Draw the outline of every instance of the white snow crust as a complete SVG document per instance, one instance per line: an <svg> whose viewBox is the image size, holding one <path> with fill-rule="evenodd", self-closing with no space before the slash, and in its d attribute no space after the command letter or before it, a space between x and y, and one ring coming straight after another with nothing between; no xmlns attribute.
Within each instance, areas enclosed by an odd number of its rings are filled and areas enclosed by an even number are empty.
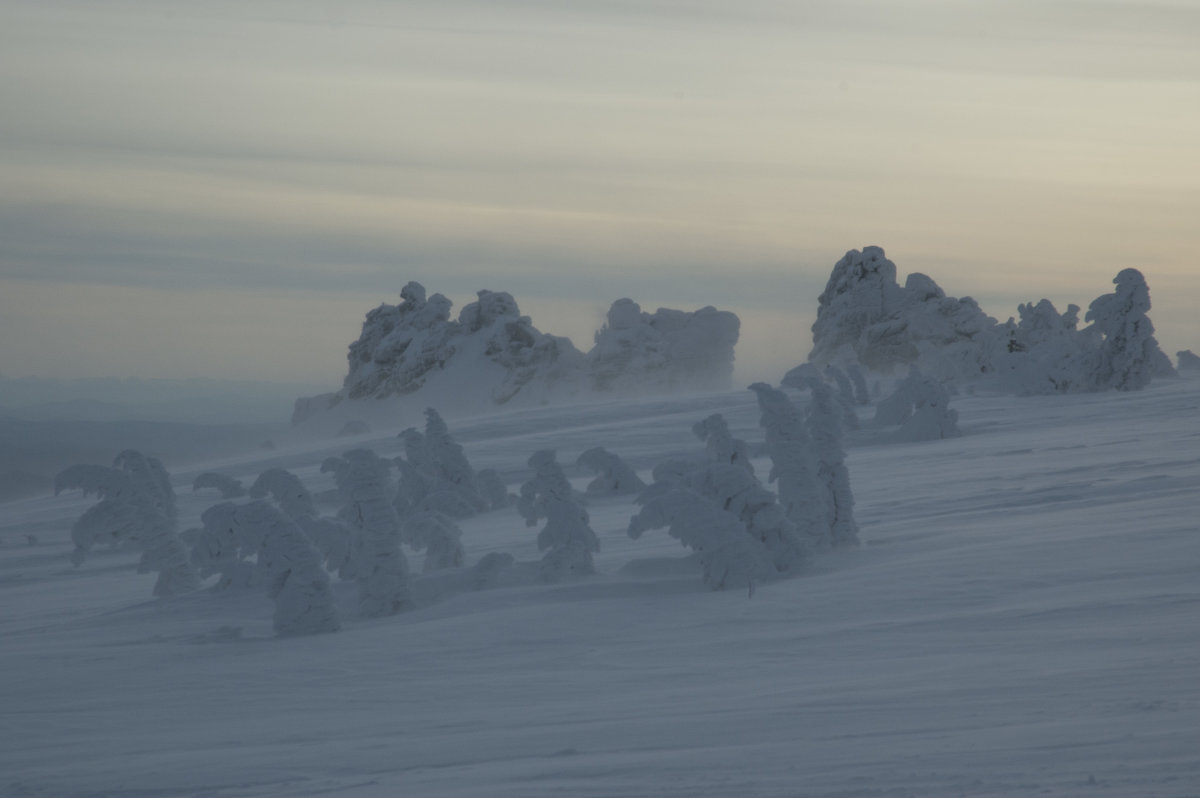
<svg viewBox="0 0 1200 798"><path fill-rule="evenodd" d="M272 629L272 601L260 590L201 590L168 599L152 598L154 574L136 574L138 551L100 549L73 568L71 526L94 501L73 491L0 505L0 795L16 798L367 796L688 796L871 798L910 796L1195 796L1200 793L1200 379L1186 375L1133 392L1017 397L979 393L955 398L961 437L883 445L888 431L867 426L848 434L846 452L861 546L815 553L798 575L745 590L710 591L685 549L665 533L628 538L631 496L591 497L586 511L601 545L591 574L548 584L504 576L538 560L537 533L510 507L459 521L467 566L423 576L415 554L412 607L393 616L364 618L352 581L332 585L343 628L332 634L279 638ZM757 473L768 473L754 394L738 392L517 410L456 422L454 432L474 467L493 470L510 489L530 477L529 454L553 447L564 465L598 444L614 450L649 483L651 466L668 459L703 456L692 425L718 412L750 447ZM218 497L185 489L203 472L218 471L249 485L268 467L294 472L319 503L335 486L320 462L347 450L343 440L170 470L181 528L193 526ZM400 455L404 443L389 429L354 442L385 457ZM593 475L567 467L573 487L581 491Z"/></svg>

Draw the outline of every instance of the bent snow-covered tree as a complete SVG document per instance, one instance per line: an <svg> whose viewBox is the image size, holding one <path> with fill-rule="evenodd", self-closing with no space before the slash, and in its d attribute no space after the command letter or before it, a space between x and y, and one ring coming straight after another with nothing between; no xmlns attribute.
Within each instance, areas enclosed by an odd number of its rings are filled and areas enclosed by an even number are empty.
<svg viewBox="0 0 1200 798"><path fill-rule="evenodd" d="M581 453L577 459L577 464L587 468L598 475L589 483L584 492L591 496L636 494L647 486L622 458L602 447L594 447Z"/></svg>
<svg viewBox="0 0 1200 798"><path fill-rule="evenodd" d="M898 383L893 393L878 404L874 423L878 426L900 425L891 438L898 442L916 442L956 437L961 434L957 425L958 412L949 407L950 395L946 388L936 379L923 373L914 366L908 377Z"/></svg>
<svg viewBox="0 0 1200 798"><path fill-rule="evenodd" d="M235 478L215 472L204 472L197 476L193 483L193 492L205 489L214 489L225 499L239 498L245 495L247 491L240 481Z"/></svg>
<svg viewBox="0 0 1200 798"><path fill-rule="evenodd" d="M476 513L488 510L488 503L480 496L475 472L470 465L462 446L453 439L444 421L435 409L429 408L425 411L427 420L423 440L425 451L424 466L433 478L433 492L450 491L458 495L464 503Z"/></svg>
<svg viewBox="0 0 1200 798"><path fill-rule="evenodd" d="M754 469L750 459L746 442L733 437L723 416L718 412L693 425L693 433L705 444L708 457L716 463L739 466L753 475Z"/></svg>
<svg viewBox="0 0 1200 798"><path fill-rule="evenodd" d="M1097 298L1090 305L1085 320L1093 323L1091 329L1103 336L1094 380L1100 389L1141 390L1156 376L1168 376L1175 373L1169 359L1161 350L1154 336L1154 328L1147 314L1151 306L1148 286L1140 271L1131 268L1122 270L1114 279L1115 291Z"/></svg>
<svg viewBox="0 0 1200 798"><path fill-rule="evenodd" d="M257 570L262 574L257 581L266 586L268 596L275 601L274 628L279 635L300 635L337 631L341 626L328 576L321 565L321 558L298 525L268 503L260 500L237 508L235 516L239 529L242 549L255 549Z"/></svg>
<svg viewBox="0 0 1200 798"><path fill-rule="evenodd" d="M498 471L494 469L482 469L477 474L477 483L480 494L488 503L492 510L497 510L512 506L516 502L517 496L509 492Z"/></svg>
<svg viewBox="0 0 1200 798"><path fill-rule="evenodd" d="M152 592L156 596L171 596L198 589L200 581L190 563L188 550L177 534L174 516L168 516L159 478L146 479L147 466L140 454L129 450L118 457L114 467L86 464L72 466L59 473L55 480L55 495L65 490L80 489L86 495L95 494L102 500L87 510L72 527L72 539L75 546L71 561L79 566L96 545L106 543L114 545L132 544L143 552L138 565L138 573L157 572L158 576Z"/></svg>
<svg viewBox="0 0 1200 798"><path fill-rule="evenodd" d="M393 461L400 472L400 487L395 504L398 513L403 517L413 513L433 511L459 519L467 518L491 508L490 502L481 495L477 476L468 461L462 446L453 439L442 417L431 407L426 412L427 421L424 433L412 428L403 431L400 436L404 442L405 456Z"/></svg>
<svg viewBox="0 0 1200 798"><path fill-rule="evenodd" d="M527 526L534 526L544 518L546 522L537 539L539 550L546 552L541 562L542 575L546 579L552 581L568 576L594 573L593 554L599 551L599 541L589 524L588 514L576 497L552 450L540 450L529 458L528 464L535 472L533 477L522 485L517 505L518 512L526 521Z"/></svg>
<svg viewBox="0 0 1200 798"><path fill-rule="evenodd" d="M402 541L416 550L425 552L423 572L428 573L435 571L462 567L465 563L465 552L461 542L461 530L458 525L450 516L434 511L422 511L414 514L405 519L402 526Z"/></svg>
<svg viewBox="0 0 1200 798"><path fill-rule="evenodd" d="M219 574L216 589L231 587L243 588L253 586L256 572L255 561L251 558L256 552L243 549L241 535L237 518L238 505L232 502L225 502L208 507L201 515L201 527L188 529L182 533L181 538L191 549L190 560L202 579Z"/></svg>
<svg viewBox="0 0 1200 798"><path fill-rule="evenodd" d="M810 382L812 401L807 419L808 428L818 464L817 479L825 488L831 542L834 547L858 545L858 526L853 513L854 499L850 484L849 472L846 466L841 423L841 408L828 385L818 380Z"/></svg>
<svg viewBox="0 0 1200 798"><path fill-rule="evenodd" d="M809 546L819 549L828 548L833 545L830 521L829 500L817 475L819 466L805 420L783 391L761 382L748 386L755 392L761 413L760 424L765 433L765 448L773 464L767 481L776 483L780 503L787 518L795 524L797 533Z"/></svg>
<svg viewBox="0 0 1200 798"><path fill-rule="evenodd" d="M392 614L404 607L409 601L408 568L407 560L400 547L400 521L393 504L395 498L389 477L390 461L380 458L370 450L358 449L346 452L342 457L327 458L321 468L322 472L332 472L343 503L337 516L353 530L353 538L348 551L354 563L338 568L343 572L352 573L359 587L359 610L364 616L371 617Z"/></svg>
<svg viewBox="0 0 1200 798"><path fill-rule="evenodd" d="M249 490L250 497L257 499L271 496L284 514L293 519L317 516L317 511L311 495L299 478L289 471L278 467L268 469L260 474Z"/></svg>
<svg viewBox="0 0 1200 798"><path fill-rule="evenodd" d="M745 587L752 591L757 582L770 575L773 569L761 547L756 545L737 516L710 501L683 483L676 483L643 494L637 501L643 507L630 521L627 532L630 538L639 539L645 531L665 528L670 535L695 552L701 566L703 582L714 590ZM731 468L716 464L713 468Z"/></svg>
<svg viewBox="0 0 1200 798"><path fill-rule="evenodd" d="M328 577L321 565L320 557L299 525L263 499L246 504L222 503L208 508L202 515L203 528L189 530L185 534L193 545L192 558L203 576L221 573L218 587L235 586L241 587L262 586L275 602L274 629L281 635L306 634L336 631L340 624Z"/></svg>

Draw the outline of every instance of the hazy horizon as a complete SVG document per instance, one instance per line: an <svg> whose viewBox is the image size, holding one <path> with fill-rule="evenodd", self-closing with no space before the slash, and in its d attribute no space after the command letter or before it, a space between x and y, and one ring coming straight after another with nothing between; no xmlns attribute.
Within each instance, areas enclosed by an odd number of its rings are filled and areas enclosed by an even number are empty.
<svg viewBox="0 0 1200 798"><path fill-rule="evenodd" d="M463 305L480 289L509 291L538 327L587 348L611 301L628 295L646 308L718 306L742 317L738 378L773 377L806 357L817 298L834 263L849 249L881 245L903 274L926 272L950 295L971 296L1002 322L1027 300L1086 306L1127 266L1142 270L1150 285L1157 336L1165 351L1200 347L1200 274L1187 255L1200 205L1200 47L1200 6L1167 2L854 3L508 2L65 2L0 2L0 372L8 376L250 379L338 386L364 315L413 279Z"/></svg>

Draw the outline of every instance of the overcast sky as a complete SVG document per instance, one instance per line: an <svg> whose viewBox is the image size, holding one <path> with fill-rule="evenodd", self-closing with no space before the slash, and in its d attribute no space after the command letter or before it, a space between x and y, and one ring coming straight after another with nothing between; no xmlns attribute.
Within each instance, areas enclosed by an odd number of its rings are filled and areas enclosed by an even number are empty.
<svg viewBox="0 0 1200 798"><path fill-rule="evenodd" d="M542 331L570 335L583 350L614 298L688 309L710 304L737 312L743 320L742 377L772 377L807 356L816 301L833 264L847 249L882 245L903 274L924 271L952 295L972 295L993 317L1008 318L1021 300L1090 303L1125 266L1145 272L1163 349L1200 348L1200 265L1192 251L1200 224L1200 3L1032 0L849 2L654 0L448 0L377 2L0 0L0 373L9 376L101 376L257 378L339 385L364 314L414 279L464 305L478 289L508 290Z"/></svg>

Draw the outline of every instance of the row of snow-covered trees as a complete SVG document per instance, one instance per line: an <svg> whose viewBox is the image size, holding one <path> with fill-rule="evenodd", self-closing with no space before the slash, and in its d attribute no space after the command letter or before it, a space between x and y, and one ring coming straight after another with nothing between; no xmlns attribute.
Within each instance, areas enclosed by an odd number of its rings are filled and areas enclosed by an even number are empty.
<svg viewBox="0 0 1200 798"><path fill-rule="evenodd" d="M180 532L175 493L162 462L132 450L120 453L111 467L80 464L58 474L57 490L80 489L101 499L73 525L74 562L79 565L96 546L134 547L142 552L138 570L157 573L154 595L165 597L196 590L209 580L213 589L250 588L262 590L275 601L274 627L280 635L335 631L341 625L331 577L355 583L357 614L373 618L404 610L426 596L534 579L554 581L592 573L600 544L585 507L589 497L632 495L639 509L629 522L628 535L636 539L649 530L663 529L693 551L705 583L714 589L745 587L796 572L813 553L857 543L852 494L843 448L844 411L830 385L812 375L792 381L812 394L807 405L797 404L780 389L759 382L752 386L761 412L762 452L772 463L765 483L755 473L747 443L734 437L719 413L695 423L693 430L704 451L656 464L649 485L618 455L600 446L581 452L575 464L595 475L582 493L574 489L553 450L536 451L527 461L531 476L512 494L495 470L475 471L438 412L427 409L425 429L401 432L403 455L389 459L360 448L323 461L320 471L330 475L336 489L316 498L294 473L275 467L262 472L248 488L232 477L208 471L195 479L193 491L217 491L223 500L202 512L199 525ZM469 565L458 521L476 514L514 509L528 526L537 526L541 561L521 564L507 554L491 554ZM423 552L423 575L412 575L406 552ZM336 513L323 515L317 505L333 501Z"/></svg>

